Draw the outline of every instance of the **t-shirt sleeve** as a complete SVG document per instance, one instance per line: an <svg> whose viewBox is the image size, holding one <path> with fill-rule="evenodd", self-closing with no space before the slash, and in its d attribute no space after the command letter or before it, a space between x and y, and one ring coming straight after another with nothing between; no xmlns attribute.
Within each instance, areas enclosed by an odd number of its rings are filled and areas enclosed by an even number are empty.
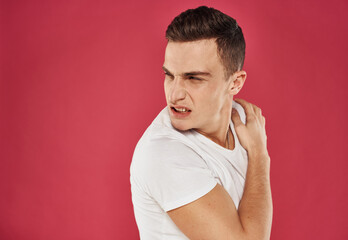
<svg viewBox="0 0 348 240"><path fill-rule="evenodd" d="M234 101L233 102L232 107L236 109L239 114L241 120L245 125L246 121L246 116L244 108L238 103Z"/></svg>
<svg viewBox="0 0 348 240"><path fill-rule="evenodd" d="M164 211L168 211L179 207L185 205L198 199L206 194L216 186L217 182L212 172L208 167L205 161L194 150L183 143L176 140L166 139L160 141L154 142L143 152L141 164L138 164L135 174L137 179L141 179L141 184L147 193L161 206Z"/></svg>

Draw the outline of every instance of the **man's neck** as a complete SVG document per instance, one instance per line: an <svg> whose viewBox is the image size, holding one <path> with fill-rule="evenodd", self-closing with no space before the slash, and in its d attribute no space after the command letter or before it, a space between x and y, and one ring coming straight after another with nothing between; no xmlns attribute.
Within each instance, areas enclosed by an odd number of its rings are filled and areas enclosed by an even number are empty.
<svg viewBox="0 0 348 240"><path fill-rule="evenodd" d="M228 102L227 102L221 110L220 113L220 118L213 124L215 128L205 129L194 129L198 132L216 143L221 146L225 148L233 149L234 147L234 140L233 135L229 127L231 119L232 101L232 100ZM228 140L227 137L227 132L229 131L228 136ZM229 140L229 142L226 141Z"/></svg>

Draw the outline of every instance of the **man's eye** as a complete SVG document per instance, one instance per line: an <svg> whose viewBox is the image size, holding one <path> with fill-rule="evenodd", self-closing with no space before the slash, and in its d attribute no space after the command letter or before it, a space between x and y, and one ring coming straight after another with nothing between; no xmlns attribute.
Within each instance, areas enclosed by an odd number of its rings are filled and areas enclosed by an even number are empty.
<svg viewBox="0 0 348 240"><path fill-rule="evenodd" d="M199 78L190 76L188 79L193 80L202 80Z"/></svg>

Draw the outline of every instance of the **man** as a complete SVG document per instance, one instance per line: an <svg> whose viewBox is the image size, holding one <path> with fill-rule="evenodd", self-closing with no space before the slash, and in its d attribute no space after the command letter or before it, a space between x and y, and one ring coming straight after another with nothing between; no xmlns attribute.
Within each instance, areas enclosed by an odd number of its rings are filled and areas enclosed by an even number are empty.
<svg viewBox="0 0 348 240"><path fill-rule="evenodd" d="M270 162L266 144L265 120L259 108L241 99L233 101L233 97L241 90L246 78L246 72L242 70L245 52L245 43L242 31L234 19L214 9L203 6L183 12L172 21L166 32L167 44L163 68L165 75L164 85L167 107L162 110L146 131L136 146L131 166L131 186L135 217L139 230L141 239L228 239L249 240L269 239L272 219L272 205L269 174Z"/></svg>

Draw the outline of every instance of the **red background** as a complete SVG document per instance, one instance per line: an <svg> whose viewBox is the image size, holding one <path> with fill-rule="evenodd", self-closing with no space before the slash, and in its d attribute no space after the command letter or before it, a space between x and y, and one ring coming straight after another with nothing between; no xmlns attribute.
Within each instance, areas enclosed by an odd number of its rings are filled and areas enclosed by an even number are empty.
<svg viewBox="0 0 348 240"><path fill-rule="evenodd" d="M5 1L1 2L0 41L1 80L0 85L0 239L66 240L79 239L139 239L132 208L129 178L129 168L134 147L145 129L165 105L162 67L165 45L164 31L171 20L182 11L204 4L219 9L237 19L244 31L247 44L245 68L249 76L240 96L260 106L267 120L268 145L272 161L271 175L274 205L272 239L290 240L325 239L348 239L347 216L348 179L347 148L347 86L348 1L342 0L320 1L279 1L273 0L255 1L159 1Z"/></svg>

